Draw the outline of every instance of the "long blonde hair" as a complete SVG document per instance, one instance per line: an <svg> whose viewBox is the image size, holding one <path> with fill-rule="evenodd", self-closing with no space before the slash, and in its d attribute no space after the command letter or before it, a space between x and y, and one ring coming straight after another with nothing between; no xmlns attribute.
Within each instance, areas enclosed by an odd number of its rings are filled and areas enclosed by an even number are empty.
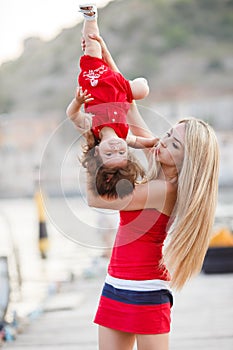
<svg viewBox="0 0 233 350"><path fill-rule="evenodd" d="M172 275L172 279L171 283L175 288L180 289L190 277L196 274L201 270L203 262L208 246L213 227L217 198L218 193L219 149L217 139L215 133L211 127L203 121L195 118L187 118L178 122L185 123L185 148L183 164L178 177L178 182L177 199L174 211L175 220L170 230L168 244L165 249L164 254L164 260L170 270Z"/></svg>

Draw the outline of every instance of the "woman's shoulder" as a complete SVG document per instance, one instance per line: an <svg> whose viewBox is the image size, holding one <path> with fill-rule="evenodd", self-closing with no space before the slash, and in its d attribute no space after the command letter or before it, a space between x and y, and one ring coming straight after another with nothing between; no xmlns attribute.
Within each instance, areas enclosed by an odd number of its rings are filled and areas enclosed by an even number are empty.
<svg viewBox="0 0 233 350"><path fill-rule="evenodd" d="M151 199L152 208L155 208L161 212L168 216L170 216L174 208L176 202L177 196L177 183L174 181L169 181L162 179L156 179L149 182L149 186L148 191L150 194L149 196Z"/></svg>
<svg viewBox="0 0 233 350"><path fill-rule="evenodd" d="M176 194L177 190L177 183L174 179L174 181L170 181L162 179L156 179L145 182L142 183L147 186L149 188L163 191L164 193L171 194ZM137 186L141 186L140 182Z"/></svg>

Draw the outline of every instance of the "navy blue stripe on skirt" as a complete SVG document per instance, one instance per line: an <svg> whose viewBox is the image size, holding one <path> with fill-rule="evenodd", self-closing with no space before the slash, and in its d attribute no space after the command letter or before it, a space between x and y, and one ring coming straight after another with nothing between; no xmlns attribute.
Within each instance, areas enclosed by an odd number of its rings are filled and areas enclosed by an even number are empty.
<svg viewBox="0 0 233 350"><path fill-rule="evenodd" d="M120 302L128 304L141 305L157 305L169 303L173 306L173 299L172 295L170 291L166 289L164 289L153 291L135 291L116 288L111 285L107 283L105 283L103 288L102 295L110 299Z"/></svg>

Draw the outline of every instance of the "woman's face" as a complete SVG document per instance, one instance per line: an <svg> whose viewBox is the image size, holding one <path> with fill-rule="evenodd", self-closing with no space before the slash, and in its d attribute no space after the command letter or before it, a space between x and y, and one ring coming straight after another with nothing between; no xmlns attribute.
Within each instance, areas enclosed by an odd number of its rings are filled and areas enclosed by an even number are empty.
<svg viewBox="0 0 233 350"><path fill-rule="evenodd" d="M100 156L102 160L104 165L108 167L124 167L127 165L128 147L126 141L123 139L114 137L114 138L107 139L100 142L99 146L96 146L96 153Z"/></svg>
<svg viewBox="0 0 233 350"><path fill-rule="evenodd" d="M177 124L167 132L165 134L160 140L155 150L156 160L160 162L162 165L171 166L175 166L178 170L181 168L184 156L184 151L185 129L185 123Z"/></svg>

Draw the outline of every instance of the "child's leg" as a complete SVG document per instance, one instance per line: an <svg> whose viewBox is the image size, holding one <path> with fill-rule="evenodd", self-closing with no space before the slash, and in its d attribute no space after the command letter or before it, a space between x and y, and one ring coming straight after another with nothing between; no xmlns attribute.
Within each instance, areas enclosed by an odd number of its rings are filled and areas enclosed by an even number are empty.
<svg viewBox="0 0 233 350"><path fill-rule="evenodd" d="M97 11L96 7L90 4L91 5L80 6L80 10L84 13L83 36L85 41L85 54L88 55L95 57L102 58L101 47L98 41L90 39L88 35L91 34L99 35L99 30L97 20Z"/></svg>

